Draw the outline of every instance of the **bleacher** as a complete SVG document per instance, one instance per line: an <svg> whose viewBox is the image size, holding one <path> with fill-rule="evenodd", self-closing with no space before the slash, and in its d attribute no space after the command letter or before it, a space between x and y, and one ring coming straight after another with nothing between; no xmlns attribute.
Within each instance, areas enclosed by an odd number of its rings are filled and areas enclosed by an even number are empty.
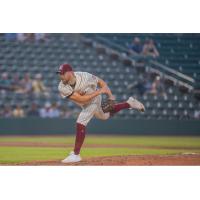
<svg viewBox="0 0 200 200"><path fill-rule="evenodd" d="M147 39L153 39L155 42L158 49L160 53L160 57L156 60L165 65L176 70L192 77L198 82L200 81L200 34L140 34L142 33L137 34L97 34L96 35L88 34L87 35L92 38L97 39L101 37L115 44L128 48L134 37L139 37L143 43Z"/></svg>
<svg viewBox="0 0 200 200"><path fill-rule="evenodd" d="M12 92L7 92L5 96L0 96L0 109L6 104L13 106L19 103L25 110L30 106L31 102L36 102L40 107L43 106L46 101L55 102L60 102L61 105L69 107L71 109L78 109L71 101L62 100L58 94L57 88L59 81L57 76L55 73L59 65L65 62L71 63L75 71L86 71L100 77L106 81L116 96L118 101L126 101L131 94L136 97L144 103L146 107L146 113L141 114L133 110L126 110L119 113L115 118L160 119L188 119L193 118L194 110L196 108L200 109L200 103L190 94L186 93L184 94L180 92L176 86L168 86L166 90L166 96L146 94L141 97L136 89L127 89L129 85L138 80L139 73L133 65L126 65L119 59L113 59L109 54L97 52L94 46L89 46L85 45L81 36L77 35L73 37L73 36L66 34L49 34L49 41L44 43L34 42L17 42L5 41L2 35L0 37L0 73L7 72L10 74L19 73L21 77L26 73L30 73L32 79L36 73L42 73L45 85L51 89L50 97L40 96L42 97L35 97L34 95L16 94ZM131 35L125 37L123 41L118 39L124 36L120 34L121 35L109 38L115 40L114 38L119 37L117 40L124 44L126 47L126 42ZM176 68L175 61L169 57L168 62L173 64ZM160 51L163 43L156 39ZM193 49L197 49L196 45L194 44ZM164 55L164 49L161 55ZM186 69L182 65L182 69ZM195 65L197 61L193 63Z"/></svg>

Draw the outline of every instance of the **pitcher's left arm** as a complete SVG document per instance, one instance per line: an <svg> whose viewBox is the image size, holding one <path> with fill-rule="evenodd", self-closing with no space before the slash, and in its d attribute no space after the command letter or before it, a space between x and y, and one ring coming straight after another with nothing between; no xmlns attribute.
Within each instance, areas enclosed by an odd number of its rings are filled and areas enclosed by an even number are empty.
<svg viewBox="0 0 200 200"><path fill-rule="evenodd" d="M115 100L115 98L110 89L105 81L99 78L98 79L98 85L100 88L107 87L107 94L110 100Z"/></svg>

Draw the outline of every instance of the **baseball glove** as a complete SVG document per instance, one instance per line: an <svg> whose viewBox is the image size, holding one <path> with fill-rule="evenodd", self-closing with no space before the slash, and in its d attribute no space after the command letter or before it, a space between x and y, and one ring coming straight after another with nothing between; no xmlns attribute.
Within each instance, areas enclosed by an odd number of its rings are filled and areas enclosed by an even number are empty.
<svg viewBox="0 0 200 200"><path fill-rule="evenodd" d="M105 113L112 112L114 110L115 100L108 99L106 100L103 102L102 101L102 106L101 104L103 112Z"/></svg>

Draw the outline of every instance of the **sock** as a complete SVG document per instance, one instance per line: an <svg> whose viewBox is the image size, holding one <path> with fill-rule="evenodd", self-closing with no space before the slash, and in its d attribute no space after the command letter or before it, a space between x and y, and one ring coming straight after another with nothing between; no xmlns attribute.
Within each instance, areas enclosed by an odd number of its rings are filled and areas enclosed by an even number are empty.
<svg viewBox="0 0 200 200"><path fill-rule="evenodd" d="M112 115L124 109L126 109L130 108L130 105L126 102L122 102L124 103L119 103L115 105L114 104L114 109L111 114Z"/></svg>
<svg viewBox="0 0 200 200"><path fill-rule="evenodd" d="M79 154L83 143L85 138L86 131L86 127L83 125L79 123L77 123L76 132L76 138L75 143L74 152L77 156Z"/></svg>

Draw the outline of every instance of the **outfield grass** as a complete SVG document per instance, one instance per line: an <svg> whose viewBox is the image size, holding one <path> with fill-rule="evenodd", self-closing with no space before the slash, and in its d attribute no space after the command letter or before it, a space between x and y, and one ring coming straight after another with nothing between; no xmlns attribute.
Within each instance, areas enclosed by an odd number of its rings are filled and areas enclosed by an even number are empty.
<svg viewBox="0 0 200 200"><path fill-rule="evenodd" d="M38 148L30 147L0 147L0 163L3 164L14 164L32 161L39 161L56 160L60 160L64 158L68 153L71 149L67 148L44 148L36 147ZM188 151L183 150L159 149L141 149L121 148L84 148L82 151L82 155L84 158L93 157L105 156L130 155L173 155L175 154L194 152L194 150L186 150ZM196 153L200 153L200 150L197 150Z"/></svg>
<svg viewBox="0 0 200 200"><path fill-rule="evenodd" d="M157 136L105 136L94 136L88 135L85 140L85 144L101 144L122 145L140 145L144 146L165 147L194 147L200 148L200 137L177 137L169 136L171 137ZM0 137L0 142L42 142L51 144L54 143L69 144L73 144L74 142L74 137L76 136L61 136L39 137L33 136L35 137Z"/></svg>
<svg viewBox="0 0 200 200"><path fill-rule="evenodd" d="M88 136L85 141L85 144L96 144L127 145L141 145L146 147L140 148L127 148L129 147L123 148L120 147L116 148L94 148L84 147L82 150L82 155L84 158L91 157L107 156L128 155L169 155L185 153L200 153L200 137L160 137L152 136L154 137L126 136L122 137L104 136ZM72 148L52 147L17 147L1 146L1 142L43 142L51 144L55 143L68 144L74 144L74 136L66 137L37 137L0 137L0 164L14 164L33 161L60 160L64 158L69 152ZM162 147L162 149L154 149L149 147ZM179 147L179 149L172 149L175 147ZM194 149L186 149L190 147Z"/></svg>

